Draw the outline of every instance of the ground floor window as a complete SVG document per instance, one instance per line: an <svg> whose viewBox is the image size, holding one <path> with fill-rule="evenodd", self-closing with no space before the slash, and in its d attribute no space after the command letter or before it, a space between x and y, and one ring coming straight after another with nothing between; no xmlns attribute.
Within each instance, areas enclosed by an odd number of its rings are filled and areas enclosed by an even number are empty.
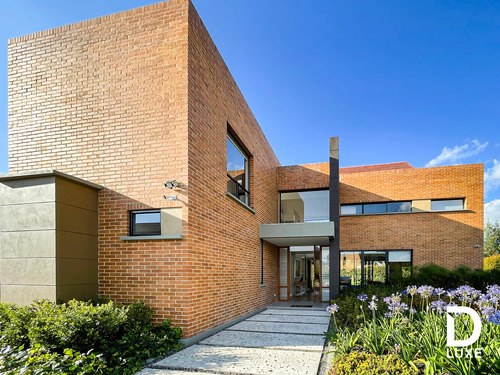
<svg viewBox="0 0 500 375"><path fill-rule="evenodd" d="M342 251L340 258L340 279L341 288L371 284L384 284L388 282L392 276L408 277L411 273L412 259L412 250L377 250L375 251Z"/></svg>

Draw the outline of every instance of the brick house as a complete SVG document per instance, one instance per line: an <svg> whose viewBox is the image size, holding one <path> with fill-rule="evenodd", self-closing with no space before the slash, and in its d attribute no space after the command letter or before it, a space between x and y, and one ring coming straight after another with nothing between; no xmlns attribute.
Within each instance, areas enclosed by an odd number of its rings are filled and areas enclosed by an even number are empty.
<svg viewBox="0 0 500 375"><path fill-rule="evenodd" d="M27 304L36 297L57 300L88 297L95 292L124 304L139 299L154 307L157 322L170 316L188 339L253 312L277 301L326 301L336 296L340 288L369 283L385 283L393 272L409 273L412 266L432 262L451 268L461 265L482 269L483 215L483 168L481 164L431 168L413 168L408 162L339 169L339 139L331 137L327 163L282 167L190 1L172 0L148 6L9 40L9 174L0 177L1 251L1 300Z"/></svg>

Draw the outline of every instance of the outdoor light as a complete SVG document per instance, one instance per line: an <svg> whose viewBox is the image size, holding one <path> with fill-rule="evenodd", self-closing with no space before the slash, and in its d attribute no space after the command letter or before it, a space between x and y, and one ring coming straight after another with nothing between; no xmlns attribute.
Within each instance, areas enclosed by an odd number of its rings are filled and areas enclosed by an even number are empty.
<svg viewBox="0 0 500 375"><path fill-rule="evenodd" d="M175 195L164 195L163 197L164 199L173 200L177 200L177 196Z"/></svg>
<svg viewBox="0 0 500 375"><path fill-rule="evenodd" d="M165 181L164 186L170 189L175 188L173 187L178 187L179 185L179 183L175 180L170 180L166 182Z"/></svg>

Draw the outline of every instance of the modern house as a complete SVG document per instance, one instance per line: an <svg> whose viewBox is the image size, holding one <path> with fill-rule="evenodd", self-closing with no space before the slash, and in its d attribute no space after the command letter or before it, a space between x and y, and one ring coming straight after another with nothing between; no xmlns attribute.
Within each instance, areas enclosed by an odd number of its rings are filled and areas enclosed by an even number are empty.
<svg viewBox="0 0 500 375"><path fill-rule="evenodd" d="M122 303L143 300L155 309L157 322L170 316L189 338L253 312L279 300L294 303L331 300L344 287L386 282L392 272L410 273L412 266L432 262L451 268L461 265L482 269L483 217L483 168L481 164L431 168L414 168L406 162L339 169L339 138L331 138L324 163L292 166L281 166L190 0L174 0L12 39L9 43L9 174L0 177L1 253L1 300L24 304L41 297L56 300L87 298L95 292Z"/></svg>

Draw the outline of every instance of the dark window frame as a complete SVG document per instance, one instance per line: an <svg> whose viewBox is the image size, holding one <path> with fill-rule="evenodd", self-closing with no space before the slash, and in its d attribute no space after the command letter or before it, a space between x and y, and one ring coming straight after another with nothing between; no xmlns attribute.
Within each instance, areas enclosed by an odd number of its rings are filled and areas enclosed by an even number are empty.
<svg viewBox="0 0 500 375"><path fill-rule="evenodd" d="M361 269L361 287L366 285L365 281L365 252L385 252L385 285L389 285L389 262L389 253L391 252L406 251L410 252L410 264L411 274L413 274L413 263L414 259L413 254L413 249L384 249L380 250L340 250L340 264L342 261L342 253L356 253L354 252L360 253ZM341 272L341 265L340 270Z"/></svg>
<svg viewBox="0 0 500 375"><path fill-rule="evenodd" d="M132 236L161 236L161 209L147 209L145 210L131 210L129 213L129 235ZM135 223L134 219L137 215L138 214L145 214L147 213L159 213L160 215L160 229L159 233L149 234L140 233L138 234L135 233Z"/></svg>
<svg viewBox="0 0 500 375"><path fill-rule="evenodd" d="M250 156L233 136L228 132L227 134L227 138L235 147L242 155L245 161L244 164L245 184L247 188L243 187L238 181L227 173L227 166L226 171L227 176L235 185L235 191L238 192L243 189L245 200L240 199L236 194L236 196L227 190L227 193L240 201L250 207L250 200L251 196L250 189ZM227 161L227 148L226 150L226 163Z"/></svg>
<svg viewBox="0 0 500 375"><path fill-rule="evenodd" d="M411 210L412 204L412 200L403 200L401 201L395 201L377 202L363 203L359 203L341 204L340 207L342 213L342 206L361 206L361 213L351 214L341 214L341 216L346 216L367 215L390 214L409 213L413 211ZM397 203L401 204L402 203L410 203L410 211L397 211L399 212L388 211L388 205L391 204L397 204ZM385 205L385 212L367 213L365 211L365 207L370 205Z"/></svg>

